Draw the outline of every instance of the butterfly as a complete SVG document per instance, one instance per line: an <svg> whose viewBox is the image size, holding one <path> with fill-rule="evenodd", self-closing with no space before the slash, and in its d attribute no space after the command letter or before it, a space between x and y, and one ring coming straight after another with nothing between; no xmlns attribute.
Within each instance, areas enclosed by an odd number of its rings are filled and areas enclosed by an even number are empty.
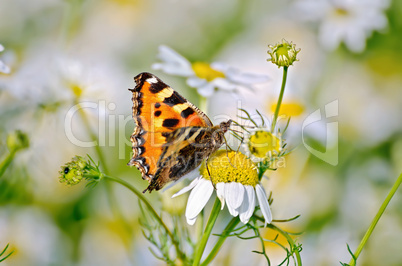
<svg viewBox="0 0 402 266"><path fill-rule="evenodd" d="M210 155L220 148L225 141L224 133L229 130L232 119L214 126L208 116L153 74L144 72L134 78L136 84L134 89L129 89L132 93L132 115L136 125L131 137L133 155L128 164L130 166L134 165L140 170L143 179L148 181L150 185L142 192L160 190L166 183L177 180L199 166L204 159L208 159Z"/></svg>

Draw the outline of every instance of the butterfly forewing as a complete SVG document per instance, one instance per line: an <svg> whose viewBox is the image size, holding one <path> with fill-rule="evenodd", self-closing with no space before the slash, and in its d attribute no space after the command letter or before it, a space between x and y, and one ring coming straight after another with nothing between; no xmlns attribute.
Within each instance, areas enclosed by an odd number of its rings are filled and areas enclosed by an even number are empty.
<svg viewBox="0 0 402 266"><path fill-rule="evenodd" d="M136 124L136 127L131 137L133 152L133 156L128 165L135 165L141 171L143 178L150 181L156 172L158 160L162 152L162 147L166 142L166 133L173 132L175 129L188 126L197 126L208 127L213 125L206 115L154 75L147 73L141 73L135 77L136 87L132 89L133 113L133 117Z"/></svg>

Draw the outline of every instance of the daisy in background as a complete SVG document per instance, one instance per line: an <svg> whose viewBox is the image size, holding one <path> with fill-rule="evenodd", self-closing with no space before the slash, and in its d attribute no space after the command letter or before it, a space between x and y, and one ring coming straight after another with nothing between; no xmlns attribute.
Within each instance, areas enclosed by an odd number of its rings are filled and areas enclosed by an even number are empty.
<svg viewBox="0 0 402 266"><path fill-rule="evenodd" d="M390 0L324 0L320 1L308 0L299 0L295 5L295 9L297 16L303 20L317 22L319 23L319 40L323 47L329 50L334 50L339 46L341 42L344 42L348 49L354 52L361 52L365 49L366 43L366 39L370 37L373 31L379 31L383 29L387 26L387 18L383 11L389 7Z"/></svg>
<svg viewBox="0 0 402 266"><path fill-rule="evenodd" d="M257 168L255 164L243 154L238 152L228 152L221 150L208 160L209 175L204 163L200 169L201 176L192 181L189 185L172 196L175 197L190 191L185 214L188 224L193 225L196 220L198 215L206 205L215 190L212 182L216 187L216 193L221 202L221 210L226 205L231 215L235 217L238 216L243 224L248 223L255 210L256 205L259 205L266 223L272 223L272 216L268 200L264 190L259 180Z"/></svg>
<svg viewBox="0 0 402 266"><path fill-rule="evenodd" d="M99 130L96 134L98 144L105 147L108 143L107 135L115 125L111 123L106 128L109 112L121 96L117 93L110 93L110 88L122 87L119 83L119 73L114 72L111 62L103 65L108 67L101 67L90 58L73 60L73 56L51 45L35 47L25 53L22 63L14 67L10 75L0 76L0 85L2 98L0 102L2 111L11 114L1 118L1 127L6 132L11 132L18 129L28 133L30 141L30 147L17 155L19 164L26 169L33 182L42 185L34 187L33 192L37 199L44 200L55 196L62 201L72 197L60 197L60 193L74 193L74 191L63 190L54 177L59 165L70 158L72 154L80 154L85 144L89 146L95 145L88 131L86 124L93 130ZM81 106L84 115L89 119L85 123L79 111ZM38 71L42 69L47 69L47 71Z"/></svg>
<svg viewBox="0 0 402 266"><path fill-rule="evenodd" d="M269 78L265 75L259 74L242 72L241 70L231 67L221 63L214 63L210 64L202 62L196 62L192 63L172 49L166 46L162 45L159 48L158 58L163 62L153 64L152 68L156 70L161 70L167 74L181 76L187 78L187 84L191 87L196 88L199 94L204 97L208 97L212 96L215 90L221 90L225 91L236 92L240 89L245 88L253 91L253 84L266 82Z"/></svg>
<svg viewBox="0 0 402 266"><path fill-rule="evenodd" d="M6 74L10 73L10 68L6 65L0 60L0 73L2 73ZM4 51L4 47L0 44L0 52Z"/></svg>

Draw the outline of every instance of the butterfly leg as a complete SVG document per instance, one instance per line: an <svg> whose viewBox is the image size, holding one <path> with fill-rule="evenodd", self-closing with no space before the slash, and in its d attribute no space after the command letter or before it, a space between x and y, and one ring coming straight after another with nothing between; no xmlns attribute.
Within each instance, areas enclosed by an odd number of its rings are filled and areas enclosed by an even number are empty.
<svg viewBox="0 0 402 266"><path fill-rule="evenodd" d="M217 189L214 182L213 183L212 177L209 170L208 166L208 162L209 156L207 157L205 162L207 171L210 179L211 181L211 183L215 190L217 190Z"/></svg>

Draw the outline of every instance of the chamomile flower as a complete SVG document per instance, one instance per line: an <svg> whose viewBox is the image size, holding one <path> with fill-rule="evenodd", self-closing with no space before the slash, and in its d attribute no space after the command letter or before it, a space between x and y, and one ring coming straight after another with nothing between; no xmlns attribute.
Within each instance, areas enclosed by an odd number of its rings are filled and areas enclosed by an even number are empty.
<svg viewBox="0 0 402 266"><path fill-rule="evenodd" d="M0 60L0 73L4 73L6 74L10 73L10 68L6 65ZM4 47L0 44L0 52L4 51Z"/></svg>
<svg viewBox="0 0 402 266"><path fill-rule="evenodd" d="M196 62L192 63L172 49L163 45L159 47L159 51L158 58L163 62L153 64L152 69L161 70L168 74L180 76L187 78L187 84L191 87L196 88L199 94L204 97L209 97L213 94L215 90L221 90L225 91L236 92L240 89L245 88L253 91L253 85L257 83L262 83L268 81L268 76L259 74L242 72L241 70L231 67L221 63L214 63L210 64L203 62Z"/></svg>
<svg viewBox="0 0 402 266"><path fill-rule="evenodd" d="M302 0L296 3L297 14L303 15L302 19L313 21L319 23L319 39L324 48L329 50L333 50L337 48L341 42L344 42L348 49L354 52L361 52L365 49L366 43L366 39L370 37L373 31L378 31L384 29L387 25L387 19L384 11L389 5L390 1L386 0L326 0L322 1Z"/></svg>
<svg viewBox="0 0 402 266"><path fill-rule="evenodd" d="M242 223L246 224L254 213L255 207L258 204L267 224L272 222L272 216L268 200L264 190L259 181L258 176L257 168L254 163L243 154L238 152L228 152L221 150L208 160L209 175L204 163L200 169L201 175L190 183L190 185L184 188L172 196L175 197L191 190L188 200L185 214L188 224L193 225L196 220L198 215L207 203L215 190L212 184L212 181L216 186L216 193L221 202L222 210L226 204L230 214L235 217L238 215Z"/></svg>

